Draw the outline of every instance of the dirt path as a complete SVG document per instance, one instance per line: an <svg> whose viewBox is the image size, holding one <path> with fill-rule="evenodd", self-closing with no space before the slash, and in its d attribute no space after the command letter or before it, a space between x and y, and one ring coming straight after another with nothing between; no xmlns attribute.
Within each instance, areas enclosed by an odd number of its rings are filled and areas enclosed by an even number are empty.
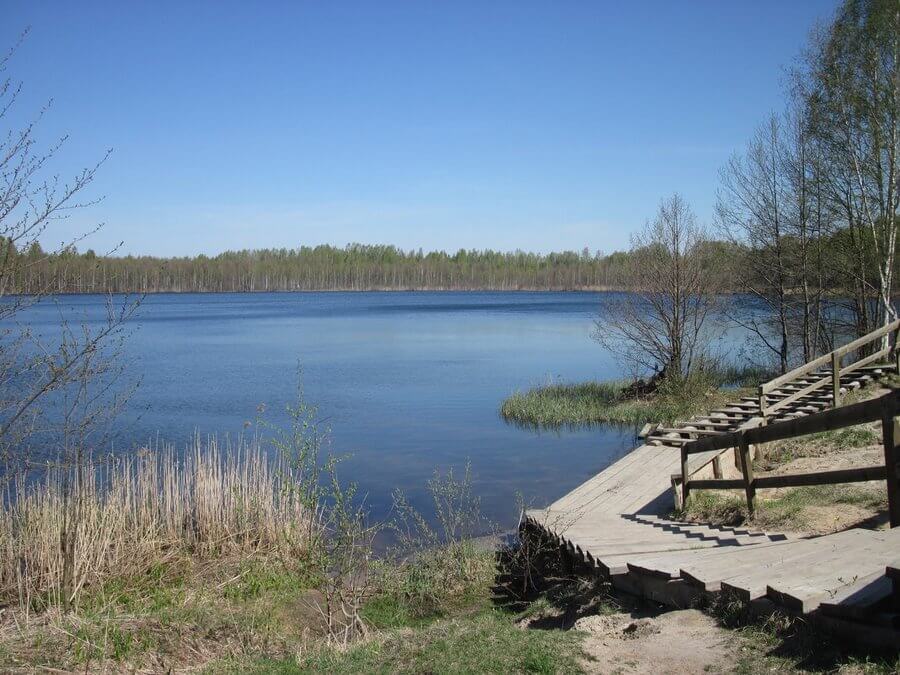
<svg viewBox="0 0 900 675"><path fill-rule="evenodd" d="M576 622L575 629L587 633L582 647L588 657L584 665L586 672L609 674L654 674L663 672L674 674L732 672L735 665L735 633L718 626L712 618L697 609L664 612L648 616L636 616L630 613L602 614L584 617Z"/></svg>

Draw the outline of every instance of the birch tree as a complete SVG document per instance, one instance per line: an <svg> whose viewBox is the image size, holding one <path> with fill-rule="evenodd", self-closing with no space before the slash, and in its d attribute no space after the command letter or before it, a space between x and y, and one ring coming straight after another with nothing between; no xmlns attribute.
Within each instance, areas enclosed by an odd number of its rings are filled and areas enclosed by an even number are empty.
<svg viewBox="0 0 900 675"><path fill-rule="evenodd" d="M716 305L716 285L706 231L698 224L691 208L680 195L675 194L661 201L655 218L632 238L630 262L636 289L634 293L616 296L596 322L594 336L600 343L621 356L638 372L658 374L673 381L689 377L706 351L708 322Z"/></svg>
<svg viewBox="0 0 900 675"><path fill-rule="evenodd" d="M888 323L898 315L893 304L894 278L900 193L900 52L900 4L895 0L846 0L839 10L833 23L813 44L808 60L809 104L813 113L811 131L825 147L837 175L845 179L837 183L836 197L844 204L845 224L851 235L859 238L860 256L870 246L874 265L875 304L872 327Z"/></svg>
<svg viewBox="0 0 900 675"><path fill-rule="evenodd" d="M755 133L744 154L735 154L720 172L721 184L717 197L716 212L720 231L724 237L743 250L740 262L736 267L737 286L757 299L763 306L763 312L746 312L742 307L732 313L732 319L751 333L760 345L774 356L782 373L787 371L791 349L790 332L792 301L791 293L793 266L787 237L789 190L784 177L782 123L774 113Z"/></svg>

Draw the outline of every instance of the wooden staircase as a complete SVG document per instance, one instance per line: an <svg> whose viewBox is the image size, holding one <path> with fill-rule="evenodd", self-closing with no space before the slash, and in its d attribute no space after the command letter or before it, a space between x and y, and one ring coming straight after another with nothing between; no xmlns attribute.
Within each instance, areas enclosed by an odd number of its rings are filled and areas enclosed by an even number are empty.
<svg viewBox="0 0 900 675"><path fill-rule="evenodd" d="M760 387L760 394L671 426L644 427L644 444L544 509L527 510L523 515L522 529L546 540L580 563L585 571L608 578L616 588L676 607L689 607L723 593L755 611L766 612L776 607L810 617L846 638L875 646L900 649L900 527L886 530L853 529L820 537L792 537L781 534L681 522L669 518L679 482L712 465L714 480L695 482L737 487L740 481L721 480L723 445L749 428L773 437L788 427L812 428L820 417L829 425L859 408L873 409L874 401L827 413L848 393L897 370L899 320ZM900 477L895 457L900 457L900 437L885 438L887 463L879 470L896 492ZM889 334L892 343L843 366L844 356ZM891 394L885 408L891 419L900 411L900 395ZM688 456L688 449L706 444L715 448ZM886 447L898 444L897 454L889 454Z"/></svg>

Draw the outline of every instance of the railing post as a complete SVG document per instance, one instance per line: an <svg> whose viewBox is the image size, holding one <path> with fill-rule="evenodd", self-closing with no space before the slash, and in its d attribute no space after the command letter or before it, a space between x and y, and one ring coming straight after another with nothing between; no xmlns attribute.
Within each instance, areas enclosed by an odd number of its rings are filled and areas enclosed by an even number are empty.
<svg viewBox="0 0 900 675"><path fill-rule="evenodd" d="M767 407L766 396L764 389L764 385L760 385L758 389L759 397L759 404L760 414L765 420L767 411L766 410Z"/></svg>
<svg viewBox="0 0 900 675"><path fill-rule="evenodd" d="M898 374L900 374L900 322L897 327L893 334L893 341L892 345L893 355L895 361L894 365Z"/></svg>
<svg viewBox="0 0 900 675"><path fill-rule="evenodd" d="M840 404L840 374L842 357L838 350L834 350L832 353L832 379L833 407L837 408Z"/></svg>
<svg viewBox="0 0 900 675"><path fill-rule="evenodd" d="M889 516L891 528L900 526L900 480L897 463L900 456L897 446L900 439L900 420L894 418L894 410L886 410L882 419L883 442L885 461Z"/></svg>
<svg viewBox="0 0 900 675"><path fill-rule="evenodd" d="M755 509L755 487L753 475L752 461L750 457L749 446L746 435L742 433L740 437L739 448L741 459L741 469L745 486L745 491L749 516L753 516Z"/></svg>
<svg viewBox="0 0 900 675"><path fill-rule="evenodd" d="M713 475L715 479L723 479L723 472L722 472L720 456L717 456L712 459Z"/></svg>
<svg viewBox="0 0 900 675"><path fill-rule="evenodd" d="M687 446L682 444L681 451L682 491L681 506L682 510L686 509L687 505L689 490L688 459Z"/></svg>
<svg viewBox="0 0 900 675"><path fill-rule="evenodd" d="M899 327L895 334L893 348L894 349L895 365L898 374L900 374L900 329Z"/></svg>

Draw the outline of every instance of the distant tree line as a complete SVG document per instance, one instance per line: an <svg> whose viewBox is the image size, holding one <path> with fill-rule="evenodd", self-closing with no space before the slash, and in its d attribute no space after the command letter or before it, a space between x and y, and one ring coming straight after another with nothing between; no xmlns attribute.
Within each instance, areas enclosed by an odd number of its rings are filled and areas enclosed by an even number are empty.
<svg viewBox="0 0 900 675"><path fill-rule="evenodd" d="M444 252L403 251L393 246L352 244L342 248L328 245L290 249L268 249L225 252L219 255L171 258L96 255L91 249L80 254L74 247L46 254L36 241L24 252L9 250L9 255L18 259L11 284L18 293L233 292L320 290L427 289L555 290L632 288L637 281L629 262L633 253L617 252L607 255L588 251L541 254L532 253L461 250L452 254ZM710 246L731 248L727 243L715 243Z"/></svg>
<svg viewBox="0 0 900 675"><path fill-rule="evenodd" d="M348 245L230 251L213 256L163 258L147 256L101 256L89 249L80 253L74 245L48 253L34 240L23 252L7 242L0 243L0 254L6 261L7 292L24 294L67 293L240 292L321 290L439 289L448 290L635 290L646 288L647 276L641 265L650 243L644 242L630 250L610 253L584 251L541 254L518 251L462 250L452 254L442 251L405 251L390 245ZM709 284L723 292L751 292L770 283L763 262L769 256L764 248L754 248L745 242L725 237L720 239L705 238L699 243ZM855 288L836 266L847 246L847 233L837 229L818 237L816 253L819 296L844 296ZM778 238L786 260L798 256L808 245L790 232ZM786 283L785 296L795 296L801 287ZM871 287L867 297L876 299Z"/></svg>

